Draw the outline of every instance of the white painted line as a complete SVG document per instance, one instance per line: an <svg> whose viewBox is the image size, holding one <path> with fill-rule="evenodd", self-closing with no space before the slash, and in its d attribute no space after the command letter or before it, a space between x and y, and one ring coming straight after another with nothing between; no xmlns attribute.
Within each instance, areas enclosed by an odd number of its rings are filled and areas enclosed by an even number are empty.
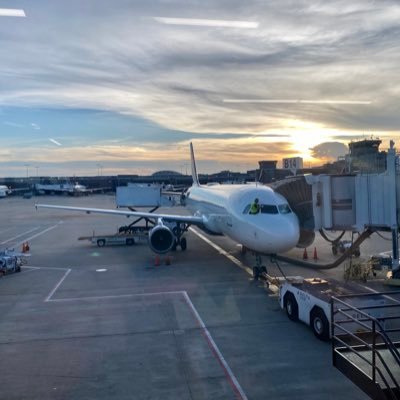
<svg viewBox="0 0 400 400"><path fill-rule="evenodd" d="M80 301L94 301L112 299L124 298L141 297L147 297L165 295L174 295L178 294L182 295L184 293L181 291L173 291L169 292L165 292L147 293L140 293L128 294L116 295L94 296L85 297L67 298L50 299L46 302L59 302Z"/></svg>
<svg viewBox="0 0 400 400"><path fill-rule="evenodd" d="M215 249L222 255L226 257L232 262L251 276L253 276L253 272L252 269L230 254L219 246L214 243L205 236L193 228L191 226L189 229L204 241Z"/></svg>
<svg viewBox="0 0 400 400"><path fill-rule="evenodd" d="M50 293L45 300L45 302L49 302L54 293L56 292L59 287L71 271L71 269L67 269L67 270L64 275L53 289Z"/></svg>
<svg viewBox="0 0 400 400"><path fill-rule="evenodd" d="M238 398L242 400L247 400L247 397L234 374L217 346L200 315L190 299L190 298L186 291L176 291L152 293L142 293L119 295L99 296L75 298L51 299L52 297L71 271L69 268L64 275L50 293L45 300L45 302L63 302L72 301L95 300L136 297L147 297L165 295L174 295L178 294L183 296L186 303L189 307L191 311L202 331L203 336L205 337L210 348L222 367L227 378Z"/></svg>
<svg viewBox="0 0 400 400"><path fill-rule="evenodd" d="M188 295L186 291L182 293L187 304L191 310L205 337L216 358L217 358L227 377L229 382L233 388L239 398L243 400L247 400L247 397L240 385L238 381L216 344L207 328L193 304Z"/></svg>
<svg viewBox="0 0 400 400"><path fill-rule="evenodd" d="M27 231L17 235L11 238L0 243L2 245L3 245L12 241L13 240L18 238L22 236L30 233L34 231L39 229L41 227L39 226L36 227L31 229Z"/></svg>
<svg viewBox="0 0 400 400"><path fill-rule="evenodd" d="M39 232L36 234L32 236L27 238L20 242L16 244L16 246L20 246L21 245L25 242L30 241L54 229L59 226L61 222L57 223L57 224L43 230L44 231Z"/></svg>
<svg viewBox="0 0 400 400"><path fill-rule="evenodd" d="M50 294L46 299L45 302L62 302L85 301L93 301L124 298L147 297L170 295L182 295L186 303L190 309L206 340L212 352L221 366L229 382L240 400L247 400L247 397L234 374L217 346L200 315L190 299L190 298L186 291L157 292L155 293L141 293L116 295L69 298L53 299L51 298L72 269L69 269Z"/></svg>
<svg viewBox="0 0 400 400"><path fill-rule="evenodd" d="M28 269L28 271L25 271L24 274L27 274L25 273L36 271L40 269L40 267L26 266L21 266L21 269Z"/></svg>
<svg viewBox="0 0 400 400"><path fill-rule="evenodd" d="M96 269L96 272L105 272L108 270L105 268L99 268L101 269Z"/></svg>
<svg viewBox="0 0 400 400"><path fill-rule="evenodd" d="M373 293L380 294L384 295L382 296L384 297L395 302L396 303L400 303L399 300L396 299L388 295L385 295L384 292L380 292L374 289L367 286L363 285L359 283L355 283L359 286Z"/></svg>

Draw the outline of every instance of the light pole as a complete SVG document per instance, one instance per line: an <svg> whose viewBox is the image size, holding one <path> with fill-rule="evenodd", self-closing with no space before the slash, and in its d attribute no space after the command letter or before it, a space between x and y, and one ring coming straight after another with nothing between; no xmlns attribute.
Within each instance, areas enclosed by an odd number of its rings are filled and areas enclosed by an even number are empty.
<svg viewBox="0 0 400 400"><path fill-rule="evenodd" d="M25 164L26 170L26 176L28 179L29 175L29 168L30 164Z"/></svg>

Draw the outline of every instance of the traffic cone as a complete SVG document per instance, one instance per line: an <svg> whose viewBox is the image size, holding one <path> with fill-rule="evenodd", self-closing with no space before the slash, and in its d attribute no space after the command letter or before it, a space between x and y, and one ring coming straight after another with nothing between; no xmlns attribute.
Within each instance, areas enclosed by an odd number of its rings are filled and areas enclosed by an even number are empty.
<svg viewBox="0 0 400 400"><path fill-rule="evenodd" d="M23 242L22 247L22 253L25 253L27 251L26 248L26 242Z"/></svg>
<svg viewBox="0 0 400 400"><path fill-rule="evenodd" d="M154 266L160 266L160 258L157 254L155 257L154 264Z"/></svg>
<svg viewBox="0 0 400 400"><path fill-rule="evenodd" d="M30 248L29 244L30 243L26 242L26 247L25 245L26 252L29 252Z"/></svg>
<svg viewBox="0 0 400 400"><path fill-rule="evenodd" d="M307 250L305 247L304 249L303 256L303 260L309 259L308 258Z"/></svg>
<svg viewBox="0 0 400 400"><path fill-rule="evenodd" d="M317 250L315 246L314 249L314 253L313 258L316 262L318 259Z"/></svg>

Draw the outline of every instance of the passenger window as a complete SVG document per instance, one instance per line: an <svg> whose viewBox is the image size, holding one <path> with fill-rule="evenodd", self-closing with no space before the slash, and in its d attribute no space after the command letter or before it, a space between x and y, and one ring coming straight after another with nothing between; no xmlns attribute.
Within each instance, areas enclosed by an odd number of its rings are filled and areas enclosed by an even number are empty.
<svg viewBox="0 0 400 400"><path fill-rule="evenodd" d="M244 208L243 213L244 214L248 214L251 206L251 204L249 204Z"/></svg>
<svg viewBox="0 0 400 400"><path fill-rule="evenodd" d="M282 214L288 214L292 212L288 204L280 204L282 205L278 205L279 212Z"/></svg>
<svg viewBox="0 0 400 400"><path fill-rule="evenodd" d="M261 204L260 209L261 209L261 213L266 214L278 214L278 210L276 206L275 205L271 205Z"/></svg>

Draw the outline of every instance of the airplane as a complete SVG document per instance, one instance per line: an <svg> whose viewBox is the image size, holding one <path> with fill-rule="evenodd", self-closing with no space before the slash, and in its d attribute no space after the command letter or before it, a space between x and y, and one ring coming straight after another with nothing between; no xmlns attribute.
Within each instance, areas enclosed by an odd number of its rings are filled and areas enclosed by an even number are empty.
<svg viewBox="0 0 400 400"><path fill-rule="evenodd" d="M288 251L298 244L300 237L300 230L298 218L291 209L286 199L269 187L258 184L217 185L205 186L201 185L198 178L192 142L190 144L191 164L193 184L181 197L181 204L191 212L189 216L134 211L130 211L37 204L35 208L47 208L105 214L144 218L151 220L155 224L148 233L149 246L155 253L164 254L180 245L182 250L186 250L186 238L182 237L191 224L210 234L217 235L225 235L256 254L256 266L252 269L256 277L265 267L261 265L261 255L269 255ZM255 214L249 214L251 205L256 198L259 199L259 212Z"/></svg>
<svg viewBox="0 0 400 400"><path fill-rule="evenodd" d="M109 190L109 188L97 188L89 189L85 186L78 183L62 183L60 184L35 184L35 189L38 194L67 194L73 196L85 195L92 194L97 191Z"/></svg>

